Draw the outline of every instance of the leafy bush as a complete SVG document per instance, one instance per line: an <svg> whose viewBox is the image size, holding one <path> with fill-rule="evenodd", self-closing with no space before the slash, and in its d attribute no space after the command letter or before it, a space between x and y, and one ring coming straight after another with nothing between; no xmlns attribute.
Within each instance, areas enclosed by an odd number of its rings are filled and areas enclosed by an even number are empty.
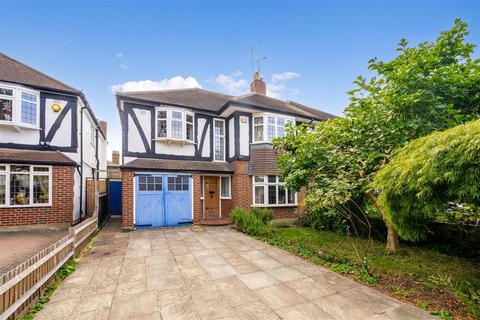
<svg viewBox="0 0 480 320"><path fill-rule="evenodd" d="M230 218L231 217L236 227L243 232L250 235L255 236L262 236L267 235L273 232L273 226L268 223L273 217L273 213L271 210L265 209L254 208L248 212L242 208L234 208L230 214Z"/></svg>

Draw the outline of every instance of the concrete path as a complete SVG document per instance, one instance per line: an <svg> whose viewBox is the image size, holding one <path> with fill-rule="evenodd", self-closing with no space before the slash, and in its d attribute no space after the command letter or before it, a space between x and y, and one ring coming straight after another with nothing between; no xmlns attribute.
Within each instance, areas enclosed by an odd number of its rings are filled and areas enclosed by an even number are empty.
<svg viewBox="0 0 480 320"><path fill-rule="evenodd" d="M377 320L400 319L435 319L421 310L407 305L279 249L270 246L226 227L212 227L197 231L187 228L137 231L123 234L110 225L100 233L95 249L89 254L82 257L77 269L60 287L35 319L259 319L373 319Z"/></svg>

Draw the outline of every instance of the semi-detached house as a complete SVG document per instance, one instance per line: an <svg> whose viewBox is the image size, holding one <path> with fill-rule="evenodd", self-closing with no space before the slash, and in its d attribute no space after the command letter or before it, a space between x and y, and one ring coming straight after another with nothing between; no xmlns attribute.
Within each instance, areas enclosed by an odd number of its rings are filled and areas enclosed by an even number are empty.
<svg viewBox="0 0 480 320"><path fill-rule="evenodd" d="M0 228L47 224L60 224L70 225L86 215L86 180L104 178L106 174L106 149L107 143L106 122L98 121L84 95L81 91L48 76L12 58L0 53Z"/></svg>
<svg viewBox="0 0 480 320"><path fill-rule="evenodd" d="M123 159L122 174L122 220L124 229L134 228L172 226L193 223L213 224L227 222L231 210L236 207L267 207L273 210L275 218L293 217L301 196L285 188L276 165L276 155L271 144L274 138L284 136L286 126L304 122L313 123L330 119L332 115L295 102L276 99L266 95L266 85L257 72L251 84L251 93L239 96L232 96L200 89L187 89L117 93L117 102L122 128L122 155Z"/></svg>

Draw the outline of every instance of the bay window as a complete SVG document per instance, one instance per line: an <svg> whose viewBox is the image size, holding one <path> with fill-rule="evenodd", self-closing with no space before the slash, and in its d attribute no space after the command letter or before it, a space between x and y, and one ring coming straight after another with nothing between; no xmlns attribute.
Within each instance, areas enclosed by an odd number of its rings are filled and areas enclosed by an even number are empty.
<svg viewBox="0 0 480 320"><path fill-rule="evenodd" d="M32 127L37 128L39 123L39 114L38 110L39 106L39 96L36 92L26 89L14 86L0 84L0 123L16 125L26 127Z"/></svg>
<svg viewBox="0 0 480 320"><path fill-rule="evenodd" d="M225 125L224 120L216 119L214 119L214 161L225 161Z"/></svg>
<svg viewBox="0 0 480 320"><path fill-rule="evenodd" d="M0 207L5 206L28 206L51 205L51 167L45 166L15 165L0 165Z"/></svg>
<svg viewBox="0 0 480 320"><path fill-rule="evenodd" d="M296 205L297 201L297 197L296 193L289 190L285 188L285 184L280 177L271 175L269 176L253 176L253 206L289 206Z"/></svg>
<svg viewBox="0 0 480 320"><path fill-rule="evenodd" d="M276 138L285 136L285 126L294 124L294 118L289 118L270 115L263 115L261 116L254 116L254 142L260 143L271 142Z"/></svg>
<svg viewBox="0 0 480 320"><path fill-rule="evenodd" d="M156 138L162 140L175 140L194 143L194 117L193 113L181 110L166 108L158 108L156 111Z"/></svg>

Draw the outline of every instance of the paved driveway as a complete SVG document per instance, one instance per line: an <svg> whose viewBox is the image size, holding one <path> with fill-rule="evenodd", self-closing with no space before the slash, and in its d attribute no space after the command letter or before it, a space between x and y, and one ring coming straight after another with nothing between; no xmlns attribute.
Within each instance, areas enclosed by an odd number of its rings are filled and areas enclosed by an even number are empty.
<svg viewBox="0 0 480 320"><path fill-rule="evenodd" d="M76 272L68 277L36 319L295 319L373 319L377 320L400 319L429 319L433 317L421 310L402 303L279 249L272 247L226 227L212 227L197 231L187 228L137 231L128 233L118 232L111 226L101 232L93 252L81 258Z"/></svg>

